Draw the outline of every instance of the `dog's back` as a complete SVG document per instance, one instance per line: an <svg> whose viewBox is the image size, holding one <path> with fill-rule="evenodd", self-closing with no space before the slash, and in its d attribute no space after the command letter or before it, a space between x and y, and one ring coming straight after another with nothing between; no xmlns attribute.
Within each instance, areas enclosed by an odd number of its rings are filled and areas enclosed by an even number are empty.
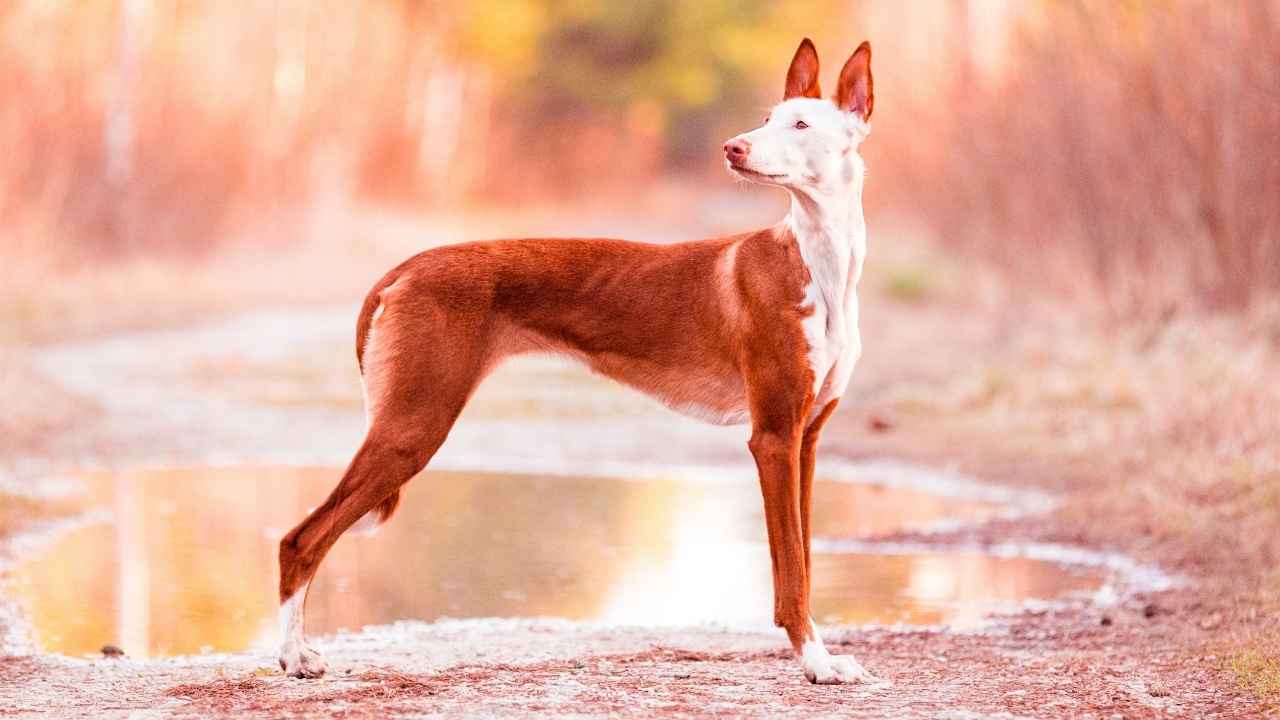
<svg viewBox="0 0 1280 720"><path fill-rule="evenodd" d="M656 245L605 239L531 239L478 242L441 247L418 254L385 275L369 293L357 323L357 354L362 363L376 319L390 314L398 318L393 336L378 335L378 344L395 343L395 352L437 348L441 338L433 318L447 312L456 327L458 314L483 317L466 341L483 344L482 361L486 371L510 355L533 351L561 352L581 359L596 371L648 393L677 410L718 423L744 422L747 414L740 370L744 352L739 325L746 317L760 323L759 314L742 313L743 305L759 304L778 312L798 307L804 297L801 261L792 240L763 232L668 245Z"/></svg>

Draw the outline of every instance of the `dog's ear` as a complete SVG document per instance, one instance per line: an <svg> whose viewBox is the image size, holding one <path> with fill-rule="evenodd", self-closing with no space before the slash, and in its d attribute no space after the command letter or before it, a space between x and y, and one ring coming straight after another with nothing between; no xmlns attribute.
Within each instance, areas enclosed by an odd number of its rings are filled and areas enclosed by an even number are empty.
<svg viewBox="0 0 1280 720"><path fill-rule="evenodd" d="M810 39L806 37L801 42L791 62L787 75L783 99L787 100L798 97L821 98L818 75L819 71L819 63L816 49Z"/></svg>
<svg viewBox="0 0 1280 720"><path fill-rule="evenodd" d="M836 105L846 111L856 113L866 122L871 116L874 105L873 82L871 70L871 45L864 40L850 57L841 70L834 99Z"/></svg>

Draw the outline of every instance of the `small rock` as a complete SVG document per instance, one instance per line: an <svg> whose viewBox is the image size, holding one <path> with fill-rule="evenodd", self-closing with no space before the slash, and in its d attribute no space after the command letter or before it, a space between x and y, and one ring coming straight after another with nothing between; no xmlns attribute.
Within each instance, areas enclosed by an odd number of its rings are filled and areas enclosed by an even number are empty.
<svg viewBox="0 0 1280 720"><path fill-rule="evenodd" d="M673 676L675 679L682 680L690 679L692 674L677 674Z"/></svg>
<svg viewBox="0 0 1280 720"><path fill-rule="evenodd" d="M1103 615L1100 619L1100 624L1103 626L1112 626L1113 622L1112 618L1108 615Z"/></svg>
<svg viewBox="0 0 1280 720"><path fill-rule="evenodd" d="M1170 695L1170 691L1166 686L1156 683L1148 684L1147 691L1148 695L1155 697L1166 697Z"/></svg>
<svg viewBox="0 0 1280 720"><path fill-rule="evenodd" d="M1221 626L1222 618L1221 614L1216 612L1200 621L1200 627L1205 630L1211 630L1217 628L1220 624Z"/></svg>
<svg viewBox="0 0 1280 720"><path fill-rule="evenodd" d="M896 424L892 417L884 414L877 413L870 416L868 420L868 425L871 430L877 432L886 432L893 429Z"/></svg>
<svg viewBox="0 0 1280 720"><path fill-rule="evenodd" d="M1153 618L1158 614L1159 608L1153 603L1147 603L1143 609L1143 614L1145 618Z"/></svg>
<svg viewBox="0 0 1280 720"><path fill-rule="evenodd" d="M109 658L117 658L124 657L125 654L123 650L117 646L113 645L104 645L101 649L103 656Z"/></svg>

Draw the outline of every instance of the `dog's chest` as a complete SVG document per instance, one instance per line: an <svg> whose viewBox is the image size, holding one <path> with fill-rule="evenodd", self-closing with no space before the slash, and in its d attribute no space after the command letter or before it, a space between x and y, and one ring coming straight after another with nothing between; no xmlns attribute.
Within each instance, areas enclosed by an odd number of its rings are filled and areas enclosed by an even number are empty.
<svg viewBox="0 0 1280 720"><path fill-rule="evenodd" d="M804 308L812 310L802 323L808 347L807 359L814 375L814 413L819 412L828 402L843 396L861 351L861 340L858 325L858 304L856 289L865 250L865 232L860 226L833 240L828 236L800 236L800 249L811 279L805 288Z"/></svg>

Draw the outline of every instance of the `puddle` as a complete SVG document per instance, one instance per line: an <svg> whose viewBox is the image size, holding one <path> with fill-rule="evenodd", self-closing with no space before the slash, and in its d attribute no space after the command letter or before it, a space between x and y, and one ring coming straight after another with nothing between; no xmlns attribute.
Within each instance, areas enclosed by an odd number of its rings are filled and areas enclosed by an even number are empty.
<svg viewBox="0 0 1280 720"><path fill-rule="evenodd" d="M406 486L396 517L373 536L345 536L328 556L309 598L308 633L319 634L406 619L543 616L638 625L703 623L767 626L772 616L771 576L758 485L749 474L734 482L695 482L429 471ZM36 640L44 650L71 655L94 654L106 643L118 645L135 657L241 650L275 644L277 539L327 494L340 472L331 468L228 468L95 474L87 478L91 503L111 508L114 522L79 526L9 573L6 584L29 613ZM915 489L818 480L815 484L813 610L819 622L976 625L985 615L1030 599L1050 599L1099 587L1101 576L1040 559L988 556L974 550L881 552L863 541L860 551L819 552L834 541L855 541L899 529L924 529L945 523L981 521L1003 511L999 503L942 497Z"/></svg>

